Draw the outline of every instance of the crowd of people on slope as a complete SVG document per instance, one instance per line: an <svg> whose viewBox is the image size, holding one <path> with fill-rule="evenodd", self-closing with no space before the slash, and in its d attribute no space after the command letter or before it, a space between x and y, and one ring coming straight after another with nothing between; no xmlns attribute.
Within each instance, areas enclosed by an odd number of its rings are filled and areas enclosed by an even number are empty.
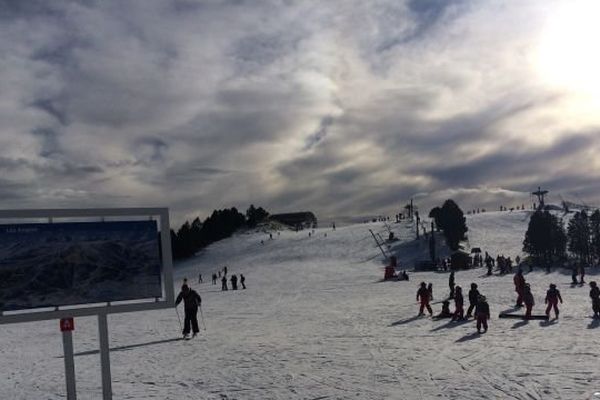
<svg viewBox="0 0 600 400"><path fill-rule="evenodd" d="M232 290L238 290L238 281L241 285L242 289L246 289L246 284L245 286L246 279L244 275L240 273L239 281L236 274L232 274L230 278L228 278L228 267L224 266L223 268L216 273L212 273L212 284L215 285L217 284L217 280L220 279L221 283L221 291L228 291L229 289L228 284L228 280L230 282Z"/></svg>
<svg viewBox="0 0 600 400"><path fill-rule="evenodd" d="M434 320L449 318L453 321L464 321L473 317L477 322L477 333L483 333L487 332L490 315L489 305L485 296L480 293L476 283L471 283L468 295L469 306L465 316L464 307L464 299L462 288L455 283L455 271L451 271L448 282L450 291L448 298L442 302L442 309L440 313L434 316L430 303L433 298L433 287L432 283L421 282L415 298L420 305L418 316L423 316L425 309ZM520 267L513 277L516 295L515 309L525 307L524 319L531 319L535 301L531 286L526 280ZM546 309L545 314L546 318L550 318L550 314L553 310L556 319L559 315L558 303L563 304L563 299L555 283L551 283L546 293L545 300ZM600 319L600 289L595 281L589 282L590 290L589 296L592 302L593 318ZM451 299L454 303L454 311L450 310Z"/></svg>
<svg viewBox="0 0 600 400"><path fill-rule="evenodd" d="M479 293L477 283L471 283L471 289L468 294L469 307L465 316L464 307L464 299L461 286L455 286L454 275L452 271L449 283L451 290L450 297L442 302L442 309L440 313L434 316L430 303L433 298L433 286L431 282L426 286L425 282L421 282L416 299L420 303L419 316L423 315L426 308L431 317L436 320L449 318L453 321L465 321L474 316L476 323L478 333L483 333L487 332L488 326L487 322L490 317L490 310L485 296ZM454 313L450 309L450 300L454 300Z"/></svg>

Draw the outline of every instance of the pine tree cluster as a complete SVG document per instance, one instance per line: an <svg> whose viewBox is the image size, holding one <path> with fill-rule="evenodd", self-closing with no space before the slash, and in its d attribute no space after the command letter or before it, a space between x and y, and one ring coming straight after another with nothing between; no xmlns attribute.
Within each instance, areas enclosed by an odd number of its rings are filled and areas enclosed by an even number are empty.
<svg viewBox="0 0 600 400"><path fill-rule="evenodd" d="M542 211L538 209L531 217L525 236L523 243L523 251L548 266L553 260L562 258L566 255L567 238L562 221L556 216L552 214L547 210Z"/></svg>
<svg viewBox="0 0 600 400"><path fill-rule="evenodd" d="M171 240L173 259L181 259L193 256L196 252L212 243L228 237L242 227L255 227L257 223L265 219L270 214L261 207L256 208L252 204L247 211L245 216L234 207L230 209L214 210L212 214L202 222L197 216L191 224L187 220L176 233L171 229Z"/></svg>
<svg viewBox="0 0 600 400"><path fill-rule="evenodd" d="M457 204L452 199L448 199L444 203L442 207L436 207L431 210L429 214L429 217L434 219L434 222L438 230L442 230L448 245L453 251L458 250L460 241L465 240L468 229L466 225L466 219L463 212Z"/></svg>

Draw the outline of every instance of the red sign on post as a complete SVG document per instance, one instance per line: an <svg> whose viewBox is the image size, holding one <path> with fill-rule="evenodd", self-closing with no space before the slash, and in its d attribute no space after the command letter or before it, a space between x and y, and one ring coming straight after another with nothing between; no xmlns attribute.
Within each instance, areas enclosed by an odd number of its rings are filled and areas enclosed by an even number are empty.
<svg viewBox="0 0 600 400"><path fill-rule="evenodd" d="M72 318L62 318L60 321L60 328L61 332L69 331L73 331L74 329L74 319Z"/></svg>

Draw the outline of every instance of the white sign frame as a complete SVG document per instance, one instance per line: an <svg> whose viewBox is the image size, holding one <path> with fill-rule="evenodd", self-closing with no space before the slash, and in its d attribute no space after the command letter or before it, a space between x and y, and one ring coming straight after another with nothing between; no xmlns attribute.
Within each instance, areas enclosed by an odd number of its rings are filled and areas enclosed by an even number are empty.
<svg viewBox="0 0 600 400"><path fill-rule="evenodd" d="M163 298L125 301L118 301L116 305L109 302L99 305L89 306L85 304L78 305L58 306L51 310L40 311L30 310L22 310L6 312L0 312L0 325L4 324L30 322L73 317L91 316L171 308L175 306L174 297L173 268L170 229L168 208L96 208L92 209L37 209L15 210L0 210L0 219L46 219L50 221L63 218L150 217L160 217L160 230L162 261L161 276Z"/></svg>

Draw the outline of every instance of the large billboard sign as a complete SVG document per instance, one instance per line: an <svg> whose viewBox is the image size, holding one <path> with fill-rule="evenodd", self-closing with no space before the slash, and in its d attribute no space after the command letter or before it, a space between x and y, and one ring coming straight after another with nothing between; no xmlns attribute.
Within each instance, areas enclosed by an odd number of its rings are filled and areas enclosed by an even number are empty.
<svg viewBox="0 0 600 400"><path fill-rule="evenodd" d="M45 210L0 210L0 323L20 322L97 314L147 310L173 306L172 265L168 208L136 208L129 209Z"/></svg>
<svg viewBox="0 0 600 400"><path fill-rule="evenodd" d="M95 222L14 224L0 225L0 310L7 311L36 308L162 297L161 276L161 265L157 225L156 221L119 221L115 222Z"/></svg>

